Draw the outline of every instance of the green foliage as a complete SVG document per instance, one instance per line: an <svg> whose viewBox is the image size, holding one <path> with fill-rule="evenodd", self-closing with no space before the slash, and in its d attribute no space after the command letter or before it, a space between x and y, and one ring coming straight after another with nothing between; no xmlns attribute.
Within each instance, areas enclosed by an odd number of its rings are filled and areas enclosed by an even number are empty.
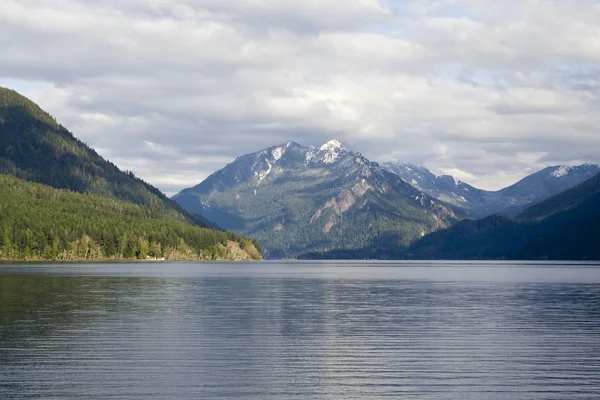
<svg viewBox="0 0 600 400"><path fill-rule="evenodd" d="M411 246L406 255L407 258L433 259L495 259L510 258L516 250L524 245L532 231L532 227L528 224L522 224L509 217L501 215L493 215L480 220L465 220L448 229L433 233L425 237Z"/></svg>
<svg viewBox="0 0 600 400"><path fill-rule="evenodd" d="M0 173L0 260L94 260L163 258L175 260L220 259L261 259L260 251L252 240L234 234L200 227L168 217L159 209L106 197L78 193L29 182Z"/></svg>
<svg viewBox="0 0 600 400"><path fill-rule="evenodd" d="M515 258L524 259L553 259L557 260L586 259L600 260L600 174L597 177L540 205L534 210L527 210L526 215L535 216L535 223L537 228L532 236L530 241L517 252ZM546 214L550 208L555 212L542 219L538 217L540 212Z"/></svg>
<svg viewBox="0 0 600 400"><path fill-rule="evenodd" d="M34 103L14 91L0 87L0 173L6 174L58 188L63 188L82 193L99 195L132 202L136 204L147 206L159 211L168 219L190 222L209 227L210 223L185 211L157 189L136 177L133 173L121 171L113 164L105 160L85 144L77 139L51 116Z"/></svg>

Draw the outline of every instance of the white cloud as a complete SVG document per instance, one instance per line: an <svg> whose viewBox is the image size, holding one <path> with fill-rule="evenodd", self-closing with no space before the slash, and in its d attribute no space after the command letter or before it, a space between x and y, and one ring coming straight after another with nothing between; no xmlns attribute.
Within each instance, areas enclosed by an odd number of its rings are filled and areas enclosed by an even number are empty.
<svg viewBox="0 0 600 400"><path fill-rule="evenodd" d="M3 0L0 21L0 84L19 87L83 140L120 165L171 192L193 184L241 154L289 140L318 145L335 136L377 162L395 158L421 163L435 171L454 170L460 179L486 188L498 188L549 164L600 161L594 149L600 147L600 114L596 113L600 102L600 3L584 0L541 1L535 0L415 0L411 1L343 0L203 0L140 0L125 2L114 0L55 0Z"/></svg>
<svg viewBox="0 0 600 400"><path fill-rule="evenodd" d="M459 180L463 181L472 180L476 179L476 177L472 174L466 171L461 170L457 168L440 168L440 171L439 169L441 175L450 175L454 177Z"/></svg>

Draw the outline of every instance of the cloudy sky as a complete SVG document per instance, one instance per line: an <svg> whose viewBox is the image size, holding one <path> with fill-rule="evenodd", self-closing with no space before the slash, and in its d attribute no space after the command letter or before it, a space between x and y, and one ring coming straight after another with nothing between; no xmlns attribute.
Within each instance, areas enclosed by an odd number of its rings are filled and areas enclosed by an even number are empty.
<svg viewBox="0 0 600 400"><path fill-rule="evenodd" d="M237 156L291 140L307 145L319 145L334 138L376 162L393 158L423 164L435 173L450 173L467 182L486 189L501 188L545 166L600 161L600 0L117 0L0 0L0 86L11 87L32 98L75 134L106 157L171 194L195 184Z"/></svg>

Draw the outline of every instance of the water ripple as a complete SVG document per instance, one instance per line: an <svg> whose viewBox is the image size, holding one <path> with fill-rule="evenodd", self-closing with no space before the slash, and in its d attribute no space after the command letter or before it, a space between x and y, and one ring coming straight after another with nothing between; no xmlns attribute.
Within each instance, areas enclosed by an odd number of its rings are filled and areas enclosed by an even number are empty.
<svg viewBox="0 0 600 400"><path fill-rule="evenodd" d="M555 272L557 268L522 268L508 280L502 266L468 266L473 273L461 279L447 279L465 272L445 270L438 281L421 265L412 273L389 272L389 266L354 266L351 270L327 267L317 271L287 265L267 265L253 277L239 267L160 264L174 273L170 276L138 265L121 274L114 272L119 265L108 265L103 277L102 266L81 266L28 268L0 267L0 276L0 399L79 399L84 398L139 399L234 399L353 399L398 397L416 399L600 399L600 284ZM599 268L585 267L585 277L600 277ZM482 278L493 268L489 279Z"/></svg>

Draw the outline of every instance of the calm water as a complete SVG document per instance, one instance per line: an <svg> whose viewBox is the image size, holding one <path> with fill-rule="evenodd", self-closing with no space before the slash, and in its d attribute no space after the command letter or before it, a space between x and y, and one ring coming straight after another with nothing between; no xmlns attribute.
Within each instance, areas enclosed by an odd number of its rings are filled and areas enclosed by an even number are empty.
<svg viewBox="0 0 600 400"><path fill-rule="evenodd" d="M600 266L589 265L446 264L323 264L265 263L261 264L132 264L17 266L0 265L0 399L77 399L100 398L141 399L237 399L352 399L400 397L414 399L600 399Z"/></svg>

